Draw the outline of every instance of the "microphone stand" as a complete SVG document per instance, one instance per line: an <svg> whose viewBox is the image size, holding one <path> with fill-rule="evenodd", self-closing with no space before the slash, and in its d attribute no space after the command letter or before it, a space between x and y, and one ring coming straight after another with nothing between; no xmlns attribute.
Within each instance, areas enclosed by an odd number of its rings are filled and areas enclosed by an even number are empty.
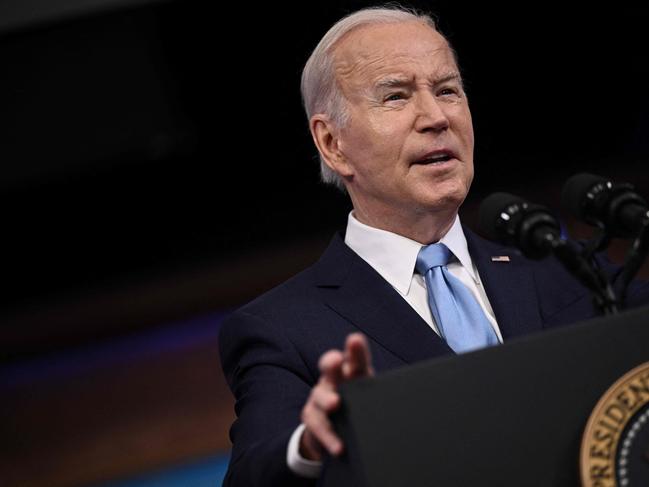
<svg viewBox="0 0 649 487"><path fill-rule="evenodd" d="M603 315L608 315L616 314L619 312L618 307L618 301L611 285L599 268L595 266L593 260L587 257L570 241L553 236L547 238L553 253L569 272L570 272L593 293L595 305Z"/></svg>
<svg viewBox="0 0 649 487"><path fill-rule="evenodd" d="M620 274L619 279L616 285L618 295L620 298L620 302L623 306L626 298L627 289L631 281L642 265L649 251L649 215L646 215L642 221L640 231L630 248L627 255L623 269Z"/></svg>

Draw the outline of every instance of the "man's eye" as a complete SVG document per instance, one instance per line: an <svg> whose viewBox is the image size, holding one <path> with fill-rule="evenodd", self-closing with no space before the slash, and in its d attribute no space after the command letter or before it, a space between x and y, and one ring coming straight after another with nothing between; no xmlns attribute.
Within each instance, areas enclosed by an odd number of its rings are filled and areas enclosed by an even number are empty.
<svg viewBox="0 0 649 487"><path fill-rule="evenodd" d="M458 94L458 90L454 88L445 88L441 90L440 89L439 96L449 96L456 95Z"/></svg>
<svg viewBox="0 0 649 487"><path fill-rule="evenodd" d="M396 101L404 99L405 97L403 93L392 93L385 98L385 101Z"/></svg>

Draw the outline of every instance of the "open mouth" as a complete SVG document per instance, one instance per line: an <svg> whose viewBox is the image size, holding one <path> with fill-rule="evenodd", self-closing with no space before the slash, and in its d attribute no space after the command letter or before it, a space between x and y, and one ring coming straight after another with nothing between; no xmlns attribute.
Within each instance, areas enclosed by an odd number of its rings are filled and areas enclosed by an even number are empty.
<svg viewBox="0 0 649 487"><path fill-rule="evenodd" d="M440 164L448 161L452 159L453 155L449 153L441 153L433 155L427 156L421 159L414 162L414 164L423 165L436 164Z"/></svg>

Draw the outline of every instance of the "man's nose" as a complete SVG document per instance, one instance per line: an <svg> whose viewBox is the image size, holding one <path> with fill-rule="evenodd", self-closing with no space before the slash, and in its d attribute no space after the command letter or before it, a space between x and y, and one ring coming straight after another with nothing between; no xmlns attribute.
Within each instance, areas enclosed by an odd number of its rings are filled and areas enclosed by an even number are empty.
<svg viewBox="0 0 649 487"><path fill-rule="evenodd" d="M427 92L418 94L417 107L417 116L415 124L416 130L420 132L431 131L439 132L448 129L449 125L449 120L444 108L443 103L432 93Z"/></svg>

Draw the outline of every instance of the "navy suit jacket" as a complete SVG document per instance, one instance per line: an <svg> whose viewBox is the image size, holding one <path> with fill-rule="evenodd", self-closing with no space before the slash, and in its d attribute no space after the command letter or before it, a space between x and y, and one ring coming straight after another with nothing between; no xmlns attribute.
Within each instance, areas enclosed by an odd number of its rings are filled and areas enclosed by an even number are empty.
<svg viewBox="0 0 649 487"><path fill-rule="evenodd" d="M454 352L446 344L412 308L379 274L344 243L340 235L336 235L318 262L298 275L233 313L223 324L220 335L220 350L223 369L236 401L237 418L229 433L234 446L224 486L298 486L315 485L314 481L296 477L287 467L286 458L288 439L300 422L301 410L319 376L318 360L322 353L333 348L341 349L348 334L360 331L368 337L376 373ZM465 228L469 252L479 272L504 340L587 319L597 315L590 293L553 258L531 261L519 255L515 250L484 240ZM629 292L629 305L644 303L649 295L647 287L637 286ZM618 271L614 266L603 260L599 263L612 275ZM508 255L511 262L493 262L491 256Z"/></svg>

